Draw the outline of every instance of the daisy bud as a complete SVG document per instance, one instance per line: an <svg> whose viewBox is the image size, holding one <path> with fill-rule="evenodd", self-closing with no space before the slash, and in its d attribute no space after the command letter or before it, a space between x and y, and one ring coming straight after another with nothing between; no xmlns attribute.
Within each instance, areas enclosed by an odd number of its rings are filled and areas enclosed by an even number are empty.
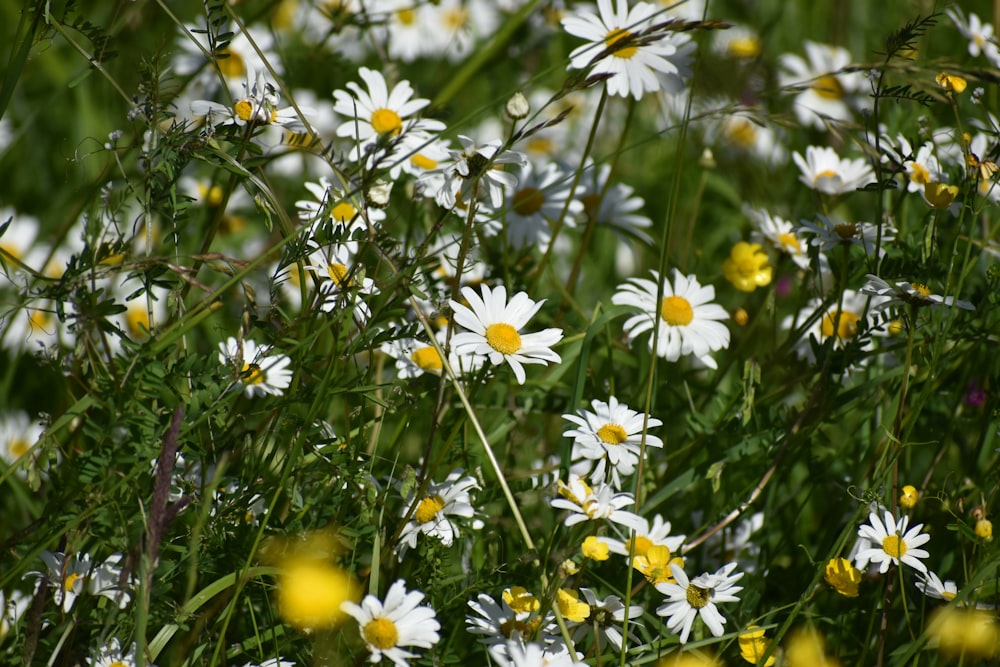
<svg viewBox="0 0 1000 667"><path fill-rule="evenodd" d="M704 169L714 169L717 165L713 153L710 148L706 147L700 156L698 164Z"/></svg>
<svg viewBox="0 0 1000 667"><path fill-rule="evenodd" d="M508 117L512 120L519 120L527 117L530 111L530 105L526 97L519 91L514 93L508 100L505 105L505 111Z"/></svg>
<svg viewBox="0 0 1000 667"><path fill-rule="evenodd" d="M916 488L910 484L903 487L901 495L899 499L899 504L905 509L911 509L916 505L919 498L919 494Z"/></svg>
<svg viewBox="0 0 1000 667"><path fill-rule="evenodd" d="M749 319L749 315L745 308L739 307L734 311L733 316L733 320L740 326L744 326L748 323Z"/></svg>
<svg viewBox="0 0 1000 667"><path fill-rule="evenodd" d="M992 523L989 519L982 518L977 521L974 529L976 536L988 542L992 541Z"/></svg>

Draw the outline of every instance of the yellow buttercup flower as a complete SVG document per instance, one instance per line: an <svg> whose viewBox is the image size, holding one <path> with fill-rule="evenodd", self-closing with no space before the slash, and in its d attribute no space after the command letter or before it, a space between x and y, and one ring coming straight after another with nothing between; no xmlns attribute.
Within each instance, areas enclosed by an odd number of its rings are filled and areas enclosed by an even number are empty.
<svg viewBox="0 0 1000 667"><path fill-rule="evenodd" d="M573 622L581 622L587 619L590 615L591 609L589 603L580 601L576 592L568 589L560 589L557 594L557 602L561 615L567 620Z"/></svg>
<svg viewBox="0 0 1000 667"><path fill-rule="evenodd" d="M862 576L861 571L854 567L846 558L833 558L826 564L824 579L838 593L846 597L858 597L858 589Z"/></svg>
<svg viewBox="0 0 1000 667"><path fill-rule="evenodd" d="M285 622L298 629L307 632L331 627L342 621L345 615L341 608L342 603L356 599L357 591L353 580L346 572L322 559L299 558L286 562L278 578L278 611Z"/></svg>
<svg viewBox="0 0 1000 667"><path fill-rule="evenodd" d="M958 186L941 183L932 182L924 184L924 197L926 202L932 207L936 209L947 209L955 199L959 192Z"/></svg>
<svg viewBox="0 0 1000 667"><path fill-rule="evenodd" d="M609 547L607 543L594 536L588 536L584 541L581 547L581 551L586 558L597 561L604 561L609 559Z"/></svg>
<svg viewBox="0 0 1000 667"><path fill-rule="evenodd" d="M912 509L917 504L919 497L919 492L913 485L904 485L899 501L900 506L906 509Z"/></svg>
<svg viewBox="0 0 1000 667"><path fill-rule="evenodd" d="M742 658L747 662L753 665L764 665L764 667L770 667L777 661L774 655L769 656L766 661L761 662L761 659L767 651L770 644L770 640L766 638L764 629L752 624L744 631L740 632L738 639Z"/></svg>
<svg viewBox="0 0 1000 667"><path fill-rule="evenodd" d="M947 92L958 94L962 93L967 88L967 81L963 78L959 76L941 72L935 78L936 83Z"/></svg>
<svg viewBox="0 0 1000 667"><path fill-rule="evenodd" d="M758 287L767 286L772 280L772 270L768 262L768 257L761 244L741 242L734 245L728 258L723 262L722 269L725 278L739 290L746 292L752 292Z"/></svg>

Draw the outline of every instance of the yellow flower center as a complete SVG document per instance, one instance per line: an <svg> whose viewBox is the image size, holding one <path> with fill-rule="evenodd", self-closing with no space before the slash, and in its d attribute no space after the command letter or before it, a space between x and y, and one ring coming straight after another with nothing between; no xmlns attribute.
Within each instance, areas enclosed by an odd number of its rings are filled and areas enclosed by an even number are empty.
<svg viewBox="0 0 1000 667"><path fill-rule="evenodd" d="M443 23L453 32L463 29L468 24L469 14L467 10L460 8L455 8L445 11L443 17Z"/></svg>
<svg viewBox="0 0 1000 667"><path fill-rule="evenodd" d="M246 66L242 57L236 52L227 48L219 51L216 57L217 66L222 75L227 78L237 78L245 76L246 72Z"/></svg>
<svg viewBox="0 0 1000 667"><path fill-rule="evenodd" d="M858 227L856 223L840 223L834 226L834 231L840 238L845 240L853 238L858 234Z"/></svg>
<svg viewBox="0 0 1000 667"><path fill-rule="evenodd" d="M702 608L708 605L710 601L712 593L712 589L704 589L689 583L686 592L686 598L691 607L698 609Z"/></svg>
<svg viewBox="0 0 1000 667"><path fill-rule="evenodd" d="M248 123L253 114L253 105L248 99L240 99L234 106L234 111L241 120Z"/></svg>
<svg viewBox="0 0 1000 667"><path fill-rule="evenodd" d="M949 602L956 597L957 593L944 590L946 591L941 591L942 598Z"/></svg>
<svg viewBox="0 0 1000 667"><path fill-rule="evenodd" d="M9 449L10 453L15 460L24 455L30 448L30 444L22 438L18 438L9 443Z"/></svg>
<svg viewBox="0 0 1000 667"><path fill-rule="evenodd" d="M800 242L796 236L792 233L785 232L779 234L778 240L782 247L790 254L800 254L802 250Z"/></svg>
<svg viewBox="0 0 1000 667"><path fill-rule="evenodd" d="M373 619L365 625L362 632L365 639L368 643L382 650L386 650L395 647L399 638L399 633L395 624L387 618L383 617L379 617Z"/></svg>
<svg viewBox="0 0 1000 667"><path fill-rule="evenodd" d="M555 149L554 143L550 138L534 136L527 141L526 150L529 152L540 154L551 155Z"/></svg>
<svg viewBox="0 0 1000 667"><path fill-rule="evenodd" d="M518 333L512 325L505 323L495 323L486 328L486 335L487 343L494 349L502 354L507 355L516 353L522 348L521 339Z"/></svg>
<svg viewBox="0 0 1000 667"><path fill-rule="evenodd" d="M199 196L208 206L215 207L221 205L224 197L224 193L222 187L218 185L209 186L201 183L197 184L197 191Z"/></svg>
<svg viewBox="0 0 1000 667"><path fill-rule="evenodd" d="M814 184L819 182L820 179L825 178L829 178L834 179L839 177L836 171L831 169L827 169L817 174L814 180Z"/></svg>
<svg viewBox="0 0 1000 667"><path fill-rule="evenodd" d="M920 296L925 298L930 297L931 291L927 285L918 283L912 283L911 285L920 295Z"/></svg>
<svg viewBox="0 0 1000 667"><path fill-rule="evenodd" d="M12 245L8 244L0 243L0 256L7 255L14 258L18 260L22 259L21 253Z"/></svg>
<svg viewBox="0 0 1000 667"><path fill-rule="evenodd" d="M910 174L910 180L915 183L920 184L926 184L930 182L930 172L925 166L915 162L911 163L912 171Z"/></svg>
<svg viewBox="0 0 1000 667"><path fill-rule="evenodd" d="M660 316L668 325L675 326L687 326L693 319L693 309L689 301L683 297L674 295L666 297L661 301L660 310Z"/></svg>
<svg viewBox="0 0 1000 667"><path fill-rule="evenodd" d="M545 201L544 195L538 188L528 187L517 192L513 198L513 207L514 211L523 216L529 216L540 210Z"/></svg>
<svg viewBox="0 0 1000 667"><path fill-rule="evenodd" d="M413 165L421 169L428 170L432 170L436 168L438 164L438 162L421 154L416 154L410 157L410 160Z"/></svg>
<svg viewBox="0 0 1000 667"><path fill-rule="evenodd" d="M637 53L637 46L624 46L616 49L616 45L620 42L629 40L634 36L628 31L620 28L616 28L607 34L605 40L606 48L613 52L612 55L619 58L627 59L631 58Z"/></svg>
<svg viewBox="0 0 1000 667"><path fill-rule="evenodd" d="M392 109L381 108L374 111L371 118L371 125L378 134L390 134L394 136L398 134L402 125L402 121L399 115Z"/></svg>
<svg viewBox="0 0 1000 667"><path fill-rule="evenodd" d="M827 76L819 79L812 86L813 90L822 98L828 100L838 100L844 97L845 92L842 85L836 77L832 76Z"/></svg>
<svg viewBox="0 0 1000 667"><path fill-rule="evenodd" d="M835 330L838 338L844 340L852 337L857 333L858 323L861 317L851 311L840 311L838 320L835 324L836 311L831 311L824 316L821 325L821 331L824 339L833 335Z"/></svg>
<svg viewBox="0 0 1000 667"><path fill-rule="evenodd" d="M412 9L401 9L396 12L396 17L401 24L408 26L413 25L416 21L416 12Z"/></svg>
<svg viewBox="0 0 1000 667"><path fill-rule="evenodd" d="M47 332L52 319L51 313L38 310L27 310L28 323L32 333L39 332Z"/></svg>
<svg viewBox="0 0 1000 667"><path fill-rule="evenodd" d="M415 350L411 354L410 359L419 367L425 371L438 371L442 369L443 365L441 358L436 349L431 346L426 346Z"/></svg>
<svg viewBox="0 0 1000 667"><path fill-rule="evenodd" d="M901 539L898 535L890 535L882 540L882 547L886 554L897 559L901 558L908 550L905 541Z"/></svg>
<svg viewBox="0 0 1000 667"><path fill-rule="evenodd" d="M252 363L245 363L241 373L242 381L246 384L256 385L264 383L265 376L259 365Z"/></svg>
<svg viewBox="0 0 1000 667"><path fill-rule="evenodd" d="M511 639L516 631L523 639L531 636L540 623L541 619L537 617L526 622L520 621L513 618L500 623L500 631L503 636Z"/></svg>
<svg viewBox="0 0 1000 667"><path fill-rule="evenodd" d="M598 429L597 434L601 441L607 444L618 445L626 441L628 437L627 433L621 425L614 423L606 423Z"/></svg>
<svg viewBox="0 0 1000 667"><path fill-rule="evenodd" d="M438 495L426 497L420 501L414 515L415 520L420 524L424 524L430 522L444 508L444 500Z"/></svg>
<svg viewBox="0 0 1000 667"><path fill-rule="evenodd" d="M149 314L145 305L133 304L128 307L125 316L127 328L130 335L134 338L145 338L148 334L150 330L150 325Z"/></svg>
<svg viewBox="0 0 1000 667"><path fill-rule="evenodd" d="M350 222L357 214L357 209L348 202L342 201L333 206L330 213L331 217L336 221L343 224Z"/></svg>
<svg viewBox="0 0 1000 667"><path fill-rule="evenodd" d="M729 139L738 146L746 149L755 145L757 137L757 132L753 123L745 119L739 118L733 120L727 127L726 132Z"/></svg>
<svg viewBox="0 0 1000 667"><path fill-rule="evenodd" d="M65 577L63 584L63 589L66 593L72 590L76 582L80 577L80 573L72 573Z"/></svg>
<svg viewBox="0 0 1000 667"><path fill-rule="evenodd" d="M349 271L346 265L338 263L330 263L327 268L328 274L333 281L333 282L342 287L351 285L351 281L348 278Z"/></svg>
<svg viewBox="0 0 1000 667"><path fill-rule="evenodd" d="M728 48L729 53L732 57L741 58L755 58L760 54L761 46L759 40L753 36L734 39L729 43Z"/></svg>

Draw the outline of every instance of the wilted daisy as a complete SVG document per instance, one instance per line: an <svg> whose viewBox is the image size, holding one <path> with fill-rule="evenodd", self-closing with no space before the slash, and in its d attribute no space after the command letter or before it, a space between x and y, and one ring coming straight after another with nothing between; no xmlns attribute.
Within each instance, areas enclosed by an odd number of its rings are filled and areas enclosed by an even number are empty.
<svg viewBox="0 0 1000 667"><path fill-rule="evenodd" d="M798 230L799 234L811 234L810 245L816 246L823 252L828 253L842 245L855 245L863 248L867 256L873 256L877 248L879 257L885 256L887 244L895 240L896 230L888 221L881 226L881 235L877 225L865 222L848 222L834 215L827 216L819 213L816 220L802 220Z"/></svg>
<svg viewBox="0 0 1000 667"><path fill-rule="evenodd" d="M561 357L550 348L562 339L562 329L551 328L535 333L520 333L522 329L543 304L544 300L537 302L530 299L524 291L515 294L508 304L506 287L499 286L491 290L488 286L482 285L482 298L471 287L462 287L462 294L471 307L450 300L454 321L469 331L455 334L452 339L452 344L460 354L469 353L487 357L492 364L497 365L506 361L512 369L519 384L524 384L526 377L523 364L540 364L545 365L549 362L560 363Z"/></svg>
<svg viewBox="0 0 1000 667"><path fill-rule="evenodd" d="M512 173L505 171L505 165L524 165L525 157L520 153L503 149L503 142L496 140L479 145L467 136L459 134L458 138L462 146L462 150L449 150L449 160L439 166L440 173L432 172L423 177L423 181L440 178L440 186L435 195L436 202L444 208L453 209L459 203L468 206L474 183L478 189L478 197L488 199L493 209L499 209L503 204L505 192L514 190L517 184L517 177Z"/></svg>
<svg viewBox="0 0 1000 667"><path fill-rule="evenodd" d="M573 636L574 642L579 643L596 629L597 635L597 643L599 650L603 650L607 643L612 644L618 651L622 651L624 638L622 634L623 621L628 618L630 627L635 626L643 613L643 608L639 605L633 605L625 606L621 598L615 595L609 595L601 600L594 591L588 588L581 588L580 591L590 608L586 622L576 627ZM628 638L631 643L639 643L639 638L629 629Z"/></svg>
<svg viewBox="0 0 1000 667"><path fill-rule="evenodd" d="M930 535L920 532L924 524L919 524L907 530L909 517L904 516L898 521L888 509L884 514L884 523L874 511L869 516L869 523L861 525L858 532L859 537L869 540L874 546L859 551L855 557L857 568L864 570L870 563L879 565L879 572L883 574L887 572L890 564L900 565L902 563L923 573L927 573L927 568L920 559L928 557L929 553L925 550L918 548L930 540Z"/></svg>
<svg viewBox="0 0 1000 667"><path fill-rule="evenodd" d="M626 97L630 94L638 101L645 93L661 89L657 73L678 74L678 67L669 58L678 52L669 32L648 32L657 17L657 7L645 2L639 2L630 9L627 0L597 0L598 15L583 9L579 14L562 18L562 25L567 32L590 42L575 49L570 55L570 69L583 69L593 65L589 75L610 75L606 82L609 94Z"/></svg>
<svg viewBox="0 0 1000 667"><path fill-rule="evenodd" d="M752 222L761 236L768 241L771 246L780 252L788 254L800 269L810 269L810 260L807 252L808 240L801 236L792 223L763 209L754 209L744 205L743 212Z"/></svg>
<svg viewBox="0 0 1000 667"><path fill-rule="evenodd" d="M361 635L371 653L371 662L380 662L384 656L400 667L408 667L408 660L419 656L401 647L429 648L439 641L440 626L433 608L420 605L425 595L418 591L407 591L404 580L398 580L390 587L383 604L375 595L367 595L359 605L349 601L343 603L341 609L358 621Z"/></svg>
<svg viewBox="0 0 1000 667"><path fill-rule="evenodd" d="M242 387L246 396L250 398L269 395L282 395L291 383L293 373L288 368L292 360L284 354L272 354L269 348L260 347L255 341L248 339L240 340L231 336L224 342L220 342L219 363L236 373L235 387Z"/></svg>
<svg viewBox="0 0 1000 667"><path fill-rule="evenodd" d="M658 615L666 617L666 625L669 630L680 635L680 643L686 643L696 616L700 617L715 637L723 636L726 620L718 610L716 603L735 602L740 599L735 595L743 589L739 586L735 586L735 582L742 578L744 573L732 574L738 564L729 563L714 574L704 573L690 581L682 568L676 565L670 565L677 583L659 583L655 587L669 599L655 611Z"/></svg>
<svg viewBox="0 0 1000 667"><path fill-rule="evenodd" d="M474 517L475 511L471 503L470 491L481 488L475 478L470 476L462 476L464 471L459 469L451 472L443 482L432 482L427 485L422 497L418 499L411 494L404 504L401 515L410 517L400 534L399 542L396 549L401 561L407 549L415 548L418 536L424 535L438 539L446 547L451 546L459 533L459 527L452 517L470 519ZM482 522L471 522L473 528L481 528Z"/></svg>
<svg viewBox="0 0 1000 667"><path fill-rule="evenodd" d="M883 310L887 308L899 306L910 306L955 307L967 310L976 309L969 301L957 300L952 296L943 296L932 293L925 284L902 281L897 281L890 283L872 274L866 274L867 282L861 289L862 293L884 298L872 310Z"/></svg>
<svg viewBox="0 0 1000 667"><path fill-rule="evenodd" d="M808 146L804 157L796 151L792 158L801 171L799 180L810 188L829 195L839 195L853 192L875 181L874 172L866 160L862 158L853 159L841 158L834 149L828 147Z"/></svg>
<svg viewBox="0 0 1000 667"><path fill-rule="evenodd" d="M563 437L572 437L574 441L572 460L576 461L582 459L597 462L590 479L595 483L607 481L609 475L614 487L620 487L620 476L634 474L643 438L649 447L663 447L662 439L650 434L643 434L644 424L649 428L663 425L660 420L646 415L633 410L612 396L607 403L594 399L591 404L595 412L580 410L575 414L564 414L563 418L578 426L563 433Z"/></svg>
<svg viewBox="0 0 1000 667"><path fill-rule="evenodd" d="M730 317L721 306L711 302L715 297L714 286L708 285L703 287L694 276L687 277L674 269L674 281L663 280L663 299L657 304L657 281L661 280L657 272L651 270L654 280L633 278L618 287L611 301L616 305L626 305L638 309L640 313L629 318L623 326L630 341L658 326L659 330L656 354L670 361L676 361L682 356L692 355L709 368L718 367L710 353L729 347L730 332L720 321ZM648 348L653 349L653 337L651 333Z"/></svg>
<svg viewBox="0 0 1000 667"><path fill-rule="evenodd" d="M851 119L851 105L856 102L865 82L862 73L842 71L851 64L851 54L845 49L806 40L804 44L806 58L793 54L783 54L780 59L781 70L779 80L781 86L801 88L794 100L794 111L801 125L810 125L821 130L826 127L826 121L846 121Z"/></svg>

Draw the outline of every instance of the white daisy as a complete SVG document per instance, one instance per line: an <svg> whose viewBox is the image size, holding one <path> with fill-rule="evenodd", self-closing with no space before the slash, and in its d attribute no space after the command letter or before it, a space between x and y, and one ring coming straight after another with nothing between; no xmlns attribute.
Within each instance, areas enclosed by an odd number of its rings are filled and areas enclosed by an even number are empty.
<svg viewBox="0 0 1000 667"><path fill-rule="evenodd" d="M86 553L81 553L69 556L59 552L46 551L41 552L40 557L48 568L46 573L33 573L42 577L53 589L54 601L61 606L64 612L69 612L78 596L85 592L88 577L93 566L90 555Z"/></svg>
<svg viewBox="0 0 1000 667"><path fill-rule="evenodd" d="M104 562L93 568L87 579L87 590L89 594L103 596L117 603L120 609L127 607L131 599L129 590L137 585L137 580L133 577L129 577L126 581L122 582L122 563L124 556L120 553L113 553ZM127 588L122 588L123 584Z"/></svg>
<svg viewBox="0 0 1000 667"><path fill-rule="evenodd" d="M442 359L434 346L417 338L402 337L392 340L382 345L381 350L394 359L397 376L401 379L410 379L427 373L440 375L443 369ZM466 375L480 368L485 359L481 356L469 355L459 355L453 346L449 355L449 363L458 376ZM447 330L439 330L436 335L438 343L444 348L446 339Z"/></svg>
<svg viewBox="0 0 1000 667"><path fill-rule="evenodd" d="M666 621L667 629L680 634L680 641L683 645L687 640L696 617L700 617L715 637L723 636L726 620L718 610L716 603L738 601L737 593L743 588L734 585L745 573L731 574L738 564L729 563L714 574L704 573L690 581L682 568L675 564L669 565L677 583L657 583L655 587L669 599L655 611L658 615L667 617Z"/></svg>
<svg viewBox="0 0 1000 667"><path fill-rule="evenodd" d="M373 279L367 277L364 267L355 259L359 246L357 242L347 241L340 243L332 243L315 248L309 255L310 265L305 267L316 275L320 281L319 296L319 306L322 312L332 313L348 306L353 306L353 316L358 325L363 325L371 318L371 311L362 297L380 294Z"/></svg>
<svg viewBox="0 0 1000 667"><path fill-rule="evenodd" d="M920 307L924 306L941 307L955 307L967 310L976 309L969 301L957 300L952 296L944 296L933 294L925 284L897 281L891 284L875 275L867 274L868 282L859 290L863 293L888 298L873 306L873 310L881 310L891 307L911 305Z"/></svg>
<svg viewBox="0 0 1000 667"><path fill-rule="evenodd" d="M929 571L917 575L916 587L925 595L931 598L944 600L948 602L952 601L957 596L958 591L956 582L950 580L942 581L935 572Z"/></svg>
<svg viewBox="0 0 1000 667"><path fill-rule="evenodd" d="M429 606L419 606L425 595L418 591L407 592L404 580L398 580L390 587L383 604L375 595L367 595L359 605L349 601L343 603L341 609L359 622L361 635L371 653L371 662L380 662L384 656L400 667L407 667L409 659L419 657L415 654L400 647L409 646L421 648L429 648L439 641L440 624L437 620L434 609Z"/></svg>
<svg viewBox="0 0 1000 667"><path fill-rule="evenodd" d="M792 223L763 209L753 209L748 206L744 206L743 213L752 221L760 235L775 249L790 256L799 268L807 271L810 267L810 261L807 251L808 242L796 229Z"/></svg>
<svg viewBox="0 0 1000 667"><path fill-rule="evenodd" d="M231 122L240 126L249 125L278 125L295 130L303 129L304 125L298 118L296 110L292 107L278 108L280 98L278 89L265 79L264 70L256 71L251 68L247 70L243 93L231 107L208 100L194 100L189 107L195 117L205 117L208 124L215 124L220 119L224 122Z"/></svg>
<svg viewBox="0 0 1000 667"><path fill-rule="evenodd" d="M865 82L862 73L842 71L851 64L851 54L845 49L806 40L804 44L806 59L794 54L783 54L780 59L779 84L784 87L794 87L797 91L794 103L794 111L801 125L810 125L820 130L825 129L827 121L847 121L851 119L851 106L858 103Z"/></svg>
<svg viewBox="0 0 1000 667"><path fill-rule="evenodd" d="M567 210L563 222L564 226L575 227L575 219L583 210L583 204L575 198L571 199L572 174L557 162L549 162L543 169L537 169L527 160L519 172L517 185L508 198L508 206L504 214L507 238L512 248L518 250L527 246L534 247L544 250L549 244L551 237L551 225Z"/></svg>
<svg viewBox="0 0 1000 667"><path fill-rule="evenodd" d="M478 595L476 600L469 600L468 605L474 613L466 616L466 628L469 633L480 636L478 642L485 644L490 655L494 660L502 664L507 664L509 660L509 640L520 641L538 635L543 644L547 646L556 641L559 631L551 614L544 617L523 607L519 607L519 611L512 608L510 603L516 601L507 593L512 589L506 589L499 602L490 596L482 593Z"/></svg>
<svg viewBox="0 0 1000 667"><path fill-rule="evenodd" d="M721 306L711 302L715 297L714 286L708 285L703 287L694 276L687 277L674 269L674 281L663 280L663 299L656 303L659 273L651 270L654 280L631 278L628 283L620 285L612 298L613 304L632 306L641 312L625 321L624 328L630 342L655 326L659 326L659 333L656 354L672 362L683 356L691 355L710 368L718 367L710 353L729 347L730 331L718 321L730 318L728 314ZM653 342L651 334L648 347L652 350Z"/></svg>
<svg viewBox="0 0 1000 667"><path fill-rule="evenodd" d="M816 221L802 220L797 234L814 234L809 243L827 253L844 244L861 246L867 255L872 256L878 247L879 258L885 255L887 244L895 239L896 229L888 222L882 225L880 238L878 225L864 222L847 222L837 216L818 214Z"/></svg>
<svg viewBox="0 0 1000 667"><path fill-rule="evenodd" d="M741 110L722 117L717 126L710 131L709 138L714 140L716 146L738 157L747 155L765 164L774 166L786 164L788 157L788 153L777 131L763 118L761 113L750 110Z"/></svg>
<svg viewBox="0 0 1000 667"><path fill-rule="evenodd" d="M0 413L0 459L8 465L12 465L22 457L30 453L43 434L43 428L39 422L30 419L28 413L21 411ZM19 470L19 476L25 476L23 465Z"/></svg>
<svg viewBox="0 0 1000 667"><path fill-rule="evenodd" d="M579 427L564 432L562 436L574 438L572 461L584 459L598 462L591 475L591 481L597 483L606 481L610 474L612 486L620 487L620 475L632 475L639 458L646 414L632 410L612 396L607 403L596 399L591 402L595 412L580 410L575 414L564 414L563 418ZM648 447L663 447L662 439L647 433L644 438ZM661 426L662 420L650 417L647 424L649 428Z"/></svg>
<svg viewBox="0 0 1000 667"><path fill-rule="evenodd" d="M525 384L526 376L523 364L540 364L545 365L549 362L559 363L562 357L550 349L564 337L561 329L551 328L535 333L520 333L522 329L543 304L544 300L536 302L530 299L524 291L515 294L508 304L506 288L500 285L493 290L482 284L482 298L470 287L462 287L462 294L471 308L450 299L454 321L469 331L455 334L452 339L452 344L460 354L467 352L486 357L495 365L508 362L519 384Z"/></svg>
<svg viewBox="0 0 1000 667"><path fill-rule="evenodd" d="M998 49L993 24L985 23L975 13L969 13L968 18L956 4L945 10L946 15L950 18L963 36L968 40L968 53L972 56L985 55L992 63L996 64L998 57Z"/></svg>
<svg viewBox="0 0 1000 667"><path fill-rule="evenodd" d="M506 656L497 662L505 667L587 667L587 663L575 660L563 642L557 642L547 645L536 642L529 642L525 643L521 637L516 637L506 641Z"/></svg>
<svg viewBox="0 0 1000 667"><path fill-rule="evenodd" d="M643 608L639 605L625 606L619 596L609 595L602 600L589 588L581 588L580 592L591 609L587 621L576 627L573 637L575 644L583 641L596 627L599 650L603 650L607 643L611 643L618 651L622 651L624 638L621 631L626 615L629 620L628 640L635 645L641 641L630 629L637 624L643 613Z"/></svg>
<svg viewBox="0 0 1000 667"><path fill-rule="evenodd" d="M438 539L445 547L450 547L459 533L459 527L452 517L470 519L474 517L475 511L471 503L470 491L480 489L479 485L475 478L470 476L462 477L464 470L458 469L451 472L443 482L430 482L419 500L412 493L404 503L401 516L411 516L400 533L400 539L396 549L401 561L407 549L415 548L418 536L425 535ZM481 521L469 522L475 530L482 526Z"/></svg>
<svg viewBox="0 0 1000 667"><path fill-rule="evenodd" d="M645 522L643 518L622 508L634 505L635 499L631 493L617 493L610 485L603 483L596 484L592 487L578 476L571 476L569 483L559 482L559 497L550 500L550 505L555 508L568 510L569 514L563 523L568 527L587 521L605 520L635 530L640 530Z"/></svg>
<svg viewBox="0 0 1000 667"><path fill-rule="evenodd" d="M287 368L292 363L288 356L281 354L272 354L269 348L261 348L254 340L246 339L241 341L230 336L225 342L220 342L219 363L236 373L236 379L233 386L243 388L245 395L250 398L268 395L282 395L291 383L293 372Z"/></svg>
<svg viewBox="0 0 1000 667"><path fill-rule="evenodd" d="M868 184L875 182L874 173L865 159L841 159L834 149L828 147L808 146L805 158L796 151L792 157L801 172L799 180L812 189L830 195L851 193Z"/></svg>
<svg viewBox="0 0 1000 667"><path fill-rule="evenodd" d="M570 55L570 69L583 69L593 65L590 76L610 75L606 82L609 94L625 97L631 94L638 101L644 93L659 90L661 86L657 73L677 74L680 68L669 59L677 53L672 31L649 32L657 17L657 8L647 2L640 2L630 9L626 0L602 0L597 0L599 16L590 11L583 10L578 15L562 18L562 25L567 32L590 42L575 49Z"/></svg>
<svg viewBox="0 0 1000 667"><path fill-rule="evenodd" d="M350 239L356 229L365 228L365 221L375 224L382 222L386 217L386 212L378 208L368 206L366 201L357 190L349 192L338 184L334 184L324 176L317 182L305 182L304 186L314 198L295 201L299 219L304 223L313 225L314 229L310 232L310 236L315 236L315 232L323 229L322 223L329 221L334 225L333 234L344 233L344 239Z"/></svg>
<svg viewBox="0 0 1000 667"><path fill-rule="evenodd" d="M650 549L654 547L665 547L672 553L678 553L686 538L686 535L671 535L672 523L663 519L661 515L655 514L651 523L645 518L634 528L634 536L626 541L619 540L609 536L601 538L608 546L610 551L624 556L628 555L634 544L634 558L647 557Z"/></svg>
<svg viewBox="0 0 1000 667"><path fill-rule="evenodd" d="M503 144L499 139L479 145L467 136L458 135L463 150L449 150L449 160L440 166L440 172L429 172L421 181L442 180L434 198L442 208L453 209L459 202L467 207L474 184L478 183L479 197L487 199L495 210L503 205L505 192L513 190L517 184L517 176L504 170L504 165L523 165L526 160L522 154L514 151L502 150Z"/></svg>
<svg viewBox="0 0 1000 667"><path fill-rule="evenodd" d="M873 349L871 334L885 335L879 327L875 309L886 298L870 296L853 290L844 290L841 300L813 298L796 316L787 316L780 327L785 330L793 330L806 322L811 322L795 345L797 355L813 364L816 360L812 340L821 344L830 338L834 337L833 348L842 349L851 342L858 342L861 350L867 352Z"/></svg>
<svg viewBox="0 0 1000 667"><path fill-rule="evenodd" d="M610 226L627 237L633 237L652 246L653 240L645 230L652 227L652 221L640 212L645 206L644 199L635 195L632 187L622 183L608 183L612 166L604 163L598 169L589 157L581 181L581 190L578 198L583 203L583 212L592 223Z"/></svg>
<svg viewBox="0 0 1000 667"><path fill-rule="evenodd" d="M900 561L924 574L928 570L920 559L928 557L929 553L925 550L918 548L930 540L930 535L920 532L924 524L919 524L907 530L909 517L903 516L898 522L890 511L886 510L884 514L884 523L874 511L869 516L869 523L860 525L858 536L867 539L875 546L860 551L855 555L856 566L863 571L870 563L879 565L879 572L883 574L887 572L890 564L900 565Z"/></svg>
<svg viewBox="0 0 1000 667"><path fill-rule="evenodd" d="M94 658L87 657L87 664L91 667L134 667L137 663L135 655L136 648L134 643L128 650L124 649L117 638L112 638L110 643L102 648Z"/></svg>

